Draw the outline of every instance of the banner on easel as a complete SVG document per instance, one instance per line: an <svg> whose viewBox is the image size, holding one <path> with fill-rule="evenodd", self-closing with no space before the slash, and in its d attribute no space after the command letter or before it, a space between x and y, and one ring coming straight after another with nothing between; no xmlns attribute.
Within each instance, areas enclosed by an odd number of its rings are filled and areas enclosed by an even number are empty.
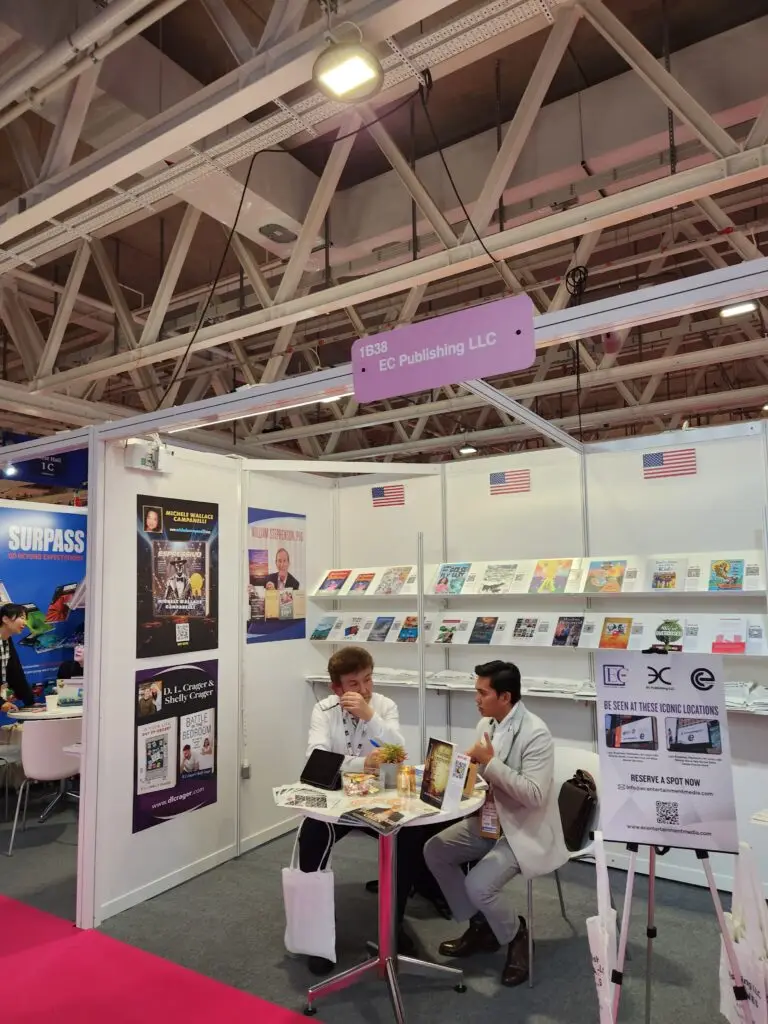
<svg viewBox="0 0 768 1024"><path fill-rule="evenodd" d="M722 666L722 658L674 653L664 656L652 653L608 651L596 655L598 736L601 771L601 826L606 839L611 841L734 853L739 849Z"/></svg>

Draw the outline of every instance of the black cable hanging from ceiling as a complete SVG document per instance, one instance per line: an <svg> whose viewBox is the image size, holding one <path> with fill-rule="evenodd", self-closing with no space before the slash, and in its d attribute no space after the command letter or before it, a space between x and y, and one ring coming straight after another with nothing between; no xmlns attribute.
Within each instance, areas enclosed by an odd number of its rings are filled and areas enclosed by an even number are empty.
<svg viewBox="0 0 768 1024"><path fill-rule="evenodd" d="M571 297L571 306L580 306L587 288L589 272L586 266L576 265L567 272L565 278L565 284L568 292ZM582 409L581 400L581 339L577 339L573 350L574 354L576 385L576 397L578 421L578 430L579 440L583 441Z"/></svg>

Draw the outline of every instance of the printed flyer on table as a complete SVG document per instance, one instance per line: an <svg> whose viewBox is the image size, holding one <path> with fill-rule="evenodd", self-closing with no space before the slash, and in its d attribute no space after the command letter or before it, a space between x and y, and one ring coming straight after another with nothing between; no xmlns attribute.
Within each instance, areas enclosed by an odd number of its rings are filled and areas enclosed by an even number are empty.
<svg viewBox="0 0 768 1024"><path fill-rule="evenodd" d="M180 815L217 803L217 720L218 662L214 660L136 672L134 718L135 746L133 821L133 833L139 832Z"/></svg>
<svg viewBox="0 0 768 1024"><path fill-rule="evenodd" d="M722 664L722 657L673 653L607 651L596 654L598 737L601 777L601 825L605 840L731 853L739 851Z"/></svg>

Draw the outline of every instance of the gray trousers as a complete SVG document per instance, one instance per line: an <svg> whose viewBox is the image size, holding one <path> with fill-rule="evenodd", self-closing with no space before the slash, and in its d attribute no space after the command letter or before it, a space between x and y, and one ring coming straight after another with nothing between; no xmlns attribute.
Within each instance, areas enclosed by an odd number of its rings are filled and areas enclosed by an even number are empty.
<svg viewBox="0 0 768 1024"><path fill-rule="evenodd" d="M504 891L506 884L520 872L520 867L507 841L503 836L498 840L485 838L480 833L480 816L476 815L451 826L428 841L424 848L425 861L440 886L455 919L460 922L467 921L479 912L484 917L500 944L510 943L518 931L519 919L509 895ZM474 861L479 861L465 877L461 866Z"/></svg>

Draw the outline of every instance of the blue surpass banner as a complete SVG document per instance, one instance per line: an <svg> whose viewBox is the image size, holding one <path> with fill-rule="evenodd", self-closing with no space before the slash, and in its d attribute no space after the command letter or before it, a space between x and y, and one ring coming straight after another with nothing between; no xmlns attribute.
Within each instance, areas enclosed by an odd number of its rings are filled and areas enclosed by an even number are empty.
<svg viewBox="0 0 768 1024"><path fill-rule="evenodd" d="M33 510L20 504L18 508L0 507L0 603L15 602L26 607L28 630L15 643L29 683L41 698L47 684L56 680L59 664L73 659L73 646L83 642L84 610L69 611L69 603L76 588L85 576L86 529L87 517L82 514Z"/></svg>

